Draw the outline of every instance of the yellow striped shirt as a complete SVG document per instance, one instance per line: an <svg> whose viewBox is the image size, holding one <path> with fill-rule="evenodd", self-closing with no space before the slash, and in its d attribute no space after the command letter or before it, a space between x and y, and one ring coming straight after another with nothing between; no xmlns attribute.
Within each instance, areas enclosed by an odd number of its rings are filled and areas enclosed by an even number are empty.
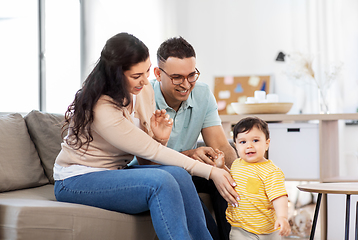
<svg viewBox="0 0 358 240"><path fill-rule="evenodd" d="M229 223L235 227L239 227L256 234L267 234L275 231L274 226L276 220L276 216L272 201L277 198L282 196L287 195L284 182L284 175L281 169L274 165L271 160L259 163L248 163L240 158L234 161L231 168L231 174L237 185L235 189L240 196L239 207L235 208L229 205L226 211L226 215Z"/></svg>

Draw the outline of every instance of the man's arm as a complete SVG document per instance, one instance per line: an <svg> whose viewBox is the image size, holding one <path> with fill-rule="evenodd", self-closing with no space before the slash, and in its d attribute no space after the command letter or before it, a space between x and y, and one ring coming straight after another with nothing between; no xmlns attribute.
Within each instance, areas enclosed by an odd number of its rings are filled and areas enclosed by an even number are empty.
<svg viewBox="0 0 358 240"><path fill-rule="evenodd" d="M225 163L228 168L231 168L233 161L237 158L237 154L235 150L229 143L226 137L223 129L221 125L209 127L202 129L201 133L206 146L210 147L213 149L218 149L223 152L224 152L225 156Z"/></svg>

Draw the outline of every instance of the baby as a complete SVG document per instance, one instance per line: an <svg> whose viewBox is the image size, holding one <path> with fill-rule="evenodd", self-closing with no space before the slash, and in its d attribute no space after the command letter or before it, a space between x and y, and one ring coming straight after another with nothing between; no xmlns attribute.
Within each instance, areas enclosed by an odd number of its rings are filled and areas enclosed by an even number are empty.
<svg viewBox="0 0 358 240"><path fill-rule="evenodd" d="M228 221L231 225L230 240L249 239L268 239L272 240L281 239L281 236L285 236L289 235L291 231L288 219L288 198L284 183L284 175L282 171L269 160L264 157L270 142L268 126L266 122L258 118L248 117L241 120L235 125L233 139L234 140L239 158L233 162L230 172L237 185L235 189L240 196L239 207L229 205L227 209L226 214Z"/></svg>

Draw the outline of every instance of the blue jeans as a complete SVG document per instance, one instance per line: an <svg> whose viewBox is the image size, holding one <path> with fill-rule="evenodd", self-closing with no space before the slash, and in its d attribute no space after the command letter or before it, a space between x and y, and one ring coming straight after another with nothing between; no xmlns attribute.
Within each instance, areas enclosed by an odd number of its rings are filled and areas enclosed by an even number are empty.
<svg viewBox="0 0 358 240"><path fill-rule="evenodd" d="M111 170L89 173L69 178L55 182L55 197L59 201L82 204L120 212L130 214L136 214L150 210L153 225L159 239L175 239L182 240L201 239L205 240L212 239L210 234L206 227L205 218L197 192L189 174L183 169L179 167L159 165L157 166L134 166L126 169L118 170Z"/></svg>

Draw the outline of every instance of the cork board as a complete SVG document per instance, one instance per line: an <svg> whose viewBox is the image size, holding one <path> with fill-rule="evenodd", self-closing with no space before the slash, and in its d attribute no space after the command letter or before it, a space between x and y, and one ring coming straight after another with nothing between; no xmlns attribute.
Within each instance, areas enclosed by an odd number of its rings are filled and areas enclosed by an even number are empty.
<svg viewBox="0 0 358 240"><path fill-rule="evenodd" d="M233 102L245 102L247 97L253 97L256 90L262 90L267 92L265 93L269 93L270 85L270 76L228 76L224 77L216 77L214 85L214 95L218 104L219 115L223 115L236 114L233 110L230 105Z"/></svg>

